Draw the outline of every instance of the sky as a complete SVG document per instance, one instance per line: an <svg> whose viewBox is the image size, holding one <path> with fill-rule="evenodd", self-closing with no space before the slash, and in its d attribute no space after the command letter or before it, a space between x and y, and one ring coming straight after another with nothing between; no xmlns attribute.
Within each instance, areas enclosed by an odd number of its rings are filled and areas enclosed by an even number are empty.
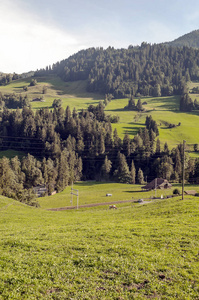
<svg viewBox="0 0 199 300"><path fill-rule="evenodd" d="M147 42L152 44L171 41L183 35L199 28L199 0L84 0L0 0L0 72L9 73L20 73L37 70L67 58L80 50L92 47L101 47L106 48L110 46L117 48L126 48L130 45L139 45L143 42Z"/></svg>

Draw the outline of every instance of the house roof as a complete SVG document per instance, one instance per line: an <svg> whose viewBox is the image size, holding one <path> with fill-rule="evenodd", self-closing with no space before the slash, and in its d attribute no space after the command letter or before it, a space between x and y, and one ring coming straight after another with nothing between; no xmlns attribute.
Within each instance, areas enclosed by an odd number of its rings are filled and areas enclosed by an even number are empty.
<svg viewBox="0 0 199 300"><path fill-rule="evenodd" d="M194 190L189 190L184 192L186 193L184 194L190 195L194 195L195 197L196 191Z"/></svg>
<svg viewBox="0 0 199 300"><path fill-rule="evenodd" d="M159 178L157 178L153 180L145 186L142 187L142 189L151 190L156 188L157 189L171 188L169 187L173 186L165 179Z"/></svg>

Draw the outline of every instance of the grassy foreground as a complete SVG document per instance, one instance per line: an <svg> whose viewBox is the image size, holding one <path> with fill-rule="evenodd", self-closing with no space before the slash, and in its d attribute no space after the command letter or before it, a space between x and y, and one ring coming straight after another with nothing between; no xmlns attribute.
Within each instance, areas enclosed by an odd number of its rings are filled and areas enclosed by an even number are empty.
<svg viewBox="0 0 199 300"><path fill-rule="evenodd" d="M9 200L1 196L0 201L0 232L1 236L0 245L0 299L121 299L199 299L199 199L195 197L186 197L183 202L180 198L161 200L142 205L137 204L121 207L116 211L101 208L88 210L52 212L25 206L13 200Z"/></svg>

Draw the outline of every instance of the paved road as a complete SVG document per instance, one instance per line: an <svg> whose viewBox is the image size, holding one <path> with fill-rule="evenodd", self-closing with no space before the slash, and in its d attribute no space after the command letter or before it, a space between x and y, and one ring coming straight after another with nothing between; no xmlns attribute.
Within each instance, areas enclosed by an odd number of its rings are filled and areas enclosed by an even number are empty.
<svg viewBox="0 0 199 300"><path fill-rule="evenodd" d="M81 208L93 207L100 206L112 205L116 205L120 203L130 203L132 202L137 203L137 200L126 200L122 201L117 201L107 202L91 204L79 205L78 207ZM54 208L48 209L46 210L53 211L58 211L67 210L76 209L77 207L75 206L67 206L69 207ZM149 203L152 201L143 201L142 203L138 203L141 204Z"/></svg>

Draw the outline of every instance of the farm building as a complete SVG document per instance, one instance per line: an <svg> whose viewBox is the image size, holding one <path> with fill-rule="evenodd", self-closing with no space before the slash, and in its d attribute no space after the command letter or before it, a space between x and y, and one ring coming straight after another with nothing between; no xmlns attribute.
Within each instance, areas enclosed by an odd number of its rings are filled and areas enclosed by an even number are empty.
<svg viewBox="0 0 199 300"><path fill-rule="evenodd" d="M45 185L39 185L35 187L33 187L33 190L37 197L41 197L47 194L47 190L48 191ZM48 192L48 195L55 195L57 193L54 189L54 191L49 194Z"/></svg>
<svg viewBox="0 0 199 300"><path fill-rule="evenodd" d="M142 187L142 189L148 190L163 189L161 190L170 188L173 186L165 179L159 178L155 178L154 180L149 183L145 186Z"/></svg>
<svg viewBox="0 0 199 300"><path fill-rule="evenodd" d="M47 187L46 189L45 185L39 185L33 188L34 192L35 193L37 197L41 197L42 196L47 192Z"/></svg>
<svg viewBox="0 0 199 300"><path fill-rule="evenodd" d="M194 190L189 190L185 191L186 196L187 195L191 195L195 196L196 193L198 193Z"/></svg>

